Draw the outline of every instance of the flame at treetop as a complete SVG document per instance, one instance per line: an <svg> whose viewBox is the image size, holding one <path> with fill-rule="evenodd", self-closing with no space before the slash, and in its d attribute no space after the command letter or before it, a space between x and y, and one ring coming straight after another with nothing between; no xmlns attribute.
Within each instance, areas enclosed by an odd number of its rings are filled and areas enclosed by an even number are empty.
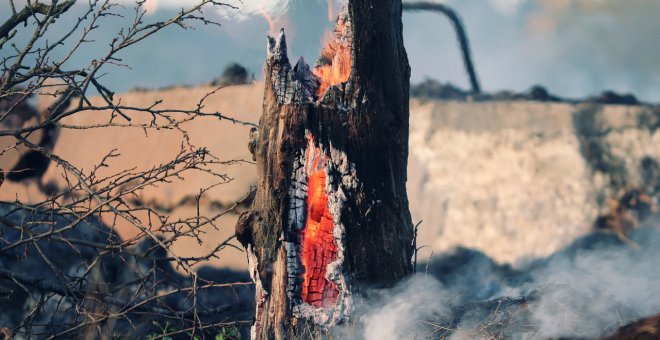
<svg viewBox="0 0 660 340"><path fill-rule="evenodd" d="M326 31L323 38L322 43L324 47L313 71L314 75L319 78L321 83L317 91L317 97L320 98L324 95L328 87L348 81L351 73L352 63L351 40L351 28L345 8L338 17L334 32Z"/></svg>
<svg viewBox="0 0 660 340"><path fill-rule="evenodd" d="M303 275L302 298L304 302L317 307L331 307L336 304L339 293L337 286L326 278L327 266L337 259L337 246L333 236L334 221L328 206L328 197L326 193L326 173L324 163L325 158L319 149L314 146L313 139L310 135L306 158L308 163L311 167L307 181L307 216L305 227L301 233L302 248L301 261L306 270Z"/></svg>

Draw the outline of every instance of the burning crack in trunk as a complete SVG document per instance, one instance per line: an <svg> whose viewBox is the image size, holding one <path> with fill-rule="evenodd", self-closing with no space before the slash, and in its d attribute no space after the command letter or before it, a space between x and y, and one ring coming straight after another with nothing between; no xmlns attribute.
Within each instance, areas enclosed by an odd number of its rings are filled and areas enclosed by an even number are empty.
<svg viewBox="0 0 660 340"><path fill-rule="evenodd" d="M312 163L307 180L307 219L304 228L301 232L302 263L305 269L302 291L302 300L310 305L327 308L332 306L336 303L339 292L336 285L325 277L328 264L337 260L337 246L333 237L333 218L328 207L328 197L325 191L326 187L326 172L323 164L325 160L319 149L313 147L313 139L310 135L310 145L307 151L307 162Z"/></svg>
<svg viewBox="0 0 660 340"><path fill-rule="evenodd" d="M306 148L295 162L292 183L289 193L290 201L289 218L290 234L285 246L287 253L287 292L294 312L303 317L311 317L317 324L328 325L336 324L345 318L345 312L350 304L350 295L345 278L341 271L344 259L344 238L345 228L340 220L342 207L345 200L344 190L355 186L355 171L349 166L344 153L331 148L329 157L321 144L317 146L311 133L307 130L306 135L308 142Z"/></svg>

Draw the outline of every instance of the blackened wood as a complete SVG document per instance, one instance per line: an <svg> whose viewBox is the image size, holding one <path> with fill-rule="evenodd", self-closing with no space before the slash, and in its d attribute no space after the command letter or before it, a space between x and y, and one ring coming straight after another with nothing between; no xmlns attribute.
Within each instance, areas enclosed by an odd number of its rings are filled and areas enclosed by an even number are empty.
<svg viewBox="0 0 660 340"><path fill-rule="evenodd" d="M351 74L348 82L331 87L320 100L314 93L319 83L302 60L293 67L289 64L284 36L275 39L269 38L265 77L264 107L258 130L251 133L250 149L254 152L258 174L257 192L252 209L241 216L237 225L237 237L248 250L252 274L257 284L257 314L252 336L257 339L319 337L332 326L351 319L349 298L369 288L389 287L412 272L413 231L406 190L406 178L408 151L409 89L410 68L403 44L400 0L350 0L348 6L352 60ZM296 311L296 292L286 274L293 270L286 245L295 242L297 232L291 227L292 202L291 189L295 184L296 160L301 160L309 143L308 134L313 135L313 142L333 165L329 187L341 192L343 199L340 216L342 229L339 247L343 250L343 260L340 270L347 284L342 288L347 296L329 318L308 317Z"/></svg>

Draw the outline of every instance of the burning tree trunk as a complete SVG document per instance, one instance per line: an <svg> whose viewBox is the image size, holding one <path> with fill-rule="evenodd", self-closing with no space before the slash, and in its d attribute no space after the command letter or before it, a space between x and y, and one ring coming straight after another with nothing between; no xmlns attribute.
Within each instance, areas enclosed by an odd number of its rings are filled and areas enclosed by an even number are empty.
<svg viewBox="0 0 660 340"><path fill-rule="evenodd" d="M402 42L401 0L351 0L338 19L334 35L312 70L302 58L292 68L288 59L284 32L268 40L263 114L258 129L252 130L250 146L258 167L258 188L252 210L242 215L237 225L237 236L247 249L251 272L257 286L257 313L252 332L253 339L315 337L329 327L348 320L354 295L369 287L388 287L412 272L413 231L405 186L408 150L408 99L410 70Z"/></svg>

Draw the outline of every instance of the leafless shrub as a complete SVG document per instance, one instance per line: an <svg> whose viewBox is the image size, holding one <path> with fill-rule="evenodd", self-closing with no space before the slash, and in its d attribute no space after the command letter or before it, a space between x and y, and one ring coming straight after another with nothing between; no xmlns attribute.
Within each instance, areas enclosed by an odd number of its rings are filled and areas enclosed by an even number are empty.
<svg viewBox="0 0 660 340"><path fill-rule="evenodd" d="M189 110L164 108L159 100L146 107L126 106L102 80L112 67L124 66L118 54L170 26L186 29L195 24L219 25L203 13L215 7L229 5L213 0L199 0L189 3L176 14L162 21L151 21L145 15L144 0L128 6L109 0L89 0L81 16L76 18L72 9L76 0L25 1L8 0L12 15L0 26L0 138L11 139L11 145L0 151L0 156L19 147L27 150L17 165L2 170L7 181L36 181L48 198L39 202L17 200L0 203L0 323L3 334L21 338L55 338L66 337L105 338L130 336L145 337L203 337L221 332L235 337L234 328L248 323L251 306L251 283L241 275L198 266L233 245L231 239L222 241L207 255L196 257L180 257L170 249L178 239L189 238L202 242L203 228L219 228L219 218L234 211L241 202L215 210L213 215L174 219L168 216L168 210L138 200L141 191L159 185L183 180L183 176L198 173L211 174L217 181L184 203L199 209L206 191L232 180L218 169L243 160L222 160L205 149L192 145L184 124L200 117L212 117L235 124L252 125L206 108L204 101L221 87L200 98L197 106ZM174 159L149 169L129 168L101 174L111 159L119 155L117 150L111 151L92 169L84 170L54 153L54 141L60 130L71 129L96 130L111 127L149 131L164 129L178 131L181 136L181 147ZM128 21L88 65L72 66L72 57L90 45L92 34L113 19ZM44 185L41 178L49 165L61 168L64 185ZM93 112L107 119L92 125L75 125L68 118L84 112ZM136 236L122 240L114 230L117 223L127 224L136 229ZM30 97L51 98L52 104L41 113L31 108ZM54 35L53 27L63 21L70 28L59 36ZM38 134L42 136L37 143L30 137Z"/></svg>

